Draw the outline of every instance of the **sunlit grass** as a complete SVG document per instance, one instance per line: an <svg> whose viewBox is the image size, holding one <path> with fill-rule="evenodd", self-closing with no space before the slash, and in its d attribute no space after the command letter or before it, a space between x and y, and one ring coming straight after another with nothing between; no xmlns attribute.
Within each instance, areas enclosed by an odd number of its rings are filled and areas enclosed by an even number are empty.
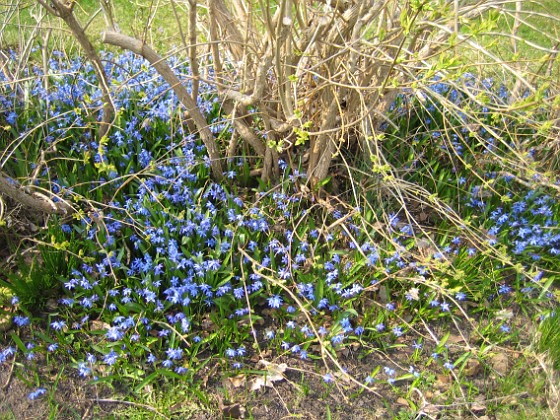
<svg viewBox="0 0 560 420"><path fill-rule="evenodd" d="M61 19L48 15L40 5L34 1L14 2L13 6L1 6L7 9L0 22L4 26L0 36L3 48L13 48L23 52L28 44L35 46L42 45L46 51L65 51L68 55L72 55L81 48ZM181 25L182 32L186 34L186 24L188 20L187 7L180 2L157 7L153 2L145 1L116 0L111 2L114 6L116 23L120 29L128 33L146 41L157 49L165 51L173 47L181 48L184 42L177 25ZM78 1L75 10L75 14L77 18L86 29L86 33L95 45L101 46L101 32L107 28L103 13L97 0ZM40 51L35 51L32 56L40 61Z"/></svg>
<svg viewBox="0 0 560 420"><path fill-rule="evenodd" d="M546 354L555 369L560 370L560 315L557 309L554 313L544 319L541 324L539 329L540 335L538 342L538 350Z"/></svg>

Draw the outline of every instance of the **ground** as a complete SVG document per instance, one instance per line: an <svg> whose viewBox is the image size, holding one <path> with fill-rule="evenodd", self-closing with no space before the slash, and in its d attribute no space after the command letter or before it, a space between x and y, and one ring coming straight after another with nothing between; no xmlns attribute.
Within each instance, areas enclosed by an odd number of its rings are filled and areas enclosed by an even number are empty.
<svg viewBox="0 0 560 420"><path fill-rule="evenodd" d="M472 358L463 368L459 387L455 373L438 373L434 368L434 379L431 384L412 388L410 380L397 381L394 388L385 383L376 384L371 392L365 391L343 374L333 371L333 382L326 384L321 373L322 361L304 361L288 356L273 357L270 353L256 354L249 358L244 370L232 373L219 359L209 363L197 372L191 391L179 384L167 389L164 394L148 385L135 400L143 403L130 402L129 390L89 384L57 363L44 364L34 375L25 376L25 366L5 362L0 368L0 419L27 419L54 418L58 419L165 418L178 419L191 418L196 420L226 418L280 419L289 418L324 419L452 418L471 419L513 419L534 417L546 419L547 396L537 384L523 390L513 387L509 395L504 395L504 378L527 377L525 356L503 347L484 363ZM356 347L339 353L339 363L352 377L361 378L374 367L381 364L406 365L409 355L402 351L366 354L365 349ZM33 401L28 399L34 376L51 379L53 393ZM261 356L269 360L263 364Z"/></svg>

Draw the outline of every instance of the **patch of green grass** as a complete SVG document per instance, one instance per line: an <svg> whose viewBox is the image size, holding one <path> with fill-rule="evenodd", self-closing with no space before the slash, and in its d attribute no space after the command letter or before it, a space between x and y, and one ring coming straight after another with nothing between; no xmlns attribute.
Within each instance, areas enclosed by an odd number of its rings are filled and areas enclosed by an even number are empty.
<svg viewBox="0 0 560 420"><path fill-rule="evenodd" d="M539 352L546 353L553 366L556 370L560 371L560 312L557 308L554 313L543 320L539 328L540 336L538 340L537 348Z"/></svg>
<svg viewBox="0 0 560 420"><path fill-rule="evenodd" d="M526 66L533 71L543 70L543 64L541 60L547 50L558 50L560 43L560 3L556 0L536 0L504 3L504 12L494 14L496 27L489 31L489 35L484 35L480 38L483 45L488 47L490 51L502 59L522 68ZM521 10L516 12L516 3L521 4Z"/></svg>
<svg viewBox="0 0 560 420"><path fill-rule="evenodd" d="M20 51L24 50L26 43L43 46L48 51L63 51L69 55L73 55L80 47L63 21L56 17L48 15L41 6L34 1L15 2L13 6L4 6L8 9L0 22L4 29L0 36L4 48L14 48ZM147 1L113 0L115 20L118 26L124 33L145 40L154 47L166 53L170 47L183 45L183 41L178 30L177 18L184 34L187 30L188 14L187 7L181 2L175 3L175 11L168 3L164 6L155 6L153 2ZM74 11L76 17L86 29L86 33L90 39L97 47L101 47L101 32L107 28L104 17L97 0L85 0L76 3ZM40 51L36 51L32 56L40 61ZM104 48L110 51L109 45Z"/></svg>

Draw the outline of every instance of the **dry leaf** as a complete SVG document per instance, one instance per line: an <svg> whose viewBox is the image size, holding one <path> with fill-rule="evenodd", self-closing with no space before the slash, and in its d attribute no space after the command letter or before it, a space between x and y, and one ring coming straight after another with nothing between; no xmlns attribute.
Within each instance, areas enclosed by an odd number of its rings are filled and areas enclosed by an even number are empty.
<svg viewBox="0 0 560 420"><path fill-rule="evenodd" d="M431 404L428 404L422 408L422 411L426 413L427 414L433 415L434 417L434 419L436 415L440 413L441 409L435 405Z"/></svg>
<svg viewBox="0 0 560 420"><path fill-rule="evenodd" d="M387 303L389 300L388 291L386 286L380 286L379 289L378 294L379 292L379 300L383 303Z"/></svg>
<svg viewBox="0 0 560 420"><path fill-rule="evenodd" d="M509 359L507 355L503 353L501 353L493 356L490 360L490 364L495 371L499 374L501 375L505 375L508 373L509 365Z"/></svg>
<svg viewBox="0 0 560 420"><path fill-rule="evenodd" d="M207 316L205 316L201 322L201 326L203 330L208 331L214 331L216 330L216 326L214 322Z"/></svg>
<svg viewBox="0 0 560 420"><path fill-rule="evenodd" d="M276 363L269 362L263 359L261 359L257 364L257 366L262 365L267 371L272 372L276 372L283 373L285 372L287 368L287 364L283 363L279 364L274 364Z"/></svg>
<svg viewBox="0 0 560 420"><path fill-rule="evenodd" d="M264 367L266 372L263 376L259 376L249 381L250 389L252 391L256 391L264 387L273 387L274 382L278 382L284 380L285 378L283 374L286 371L287 367L286 363L278 364L272 363L265 360L260 360L256 366L260 365Z"/></svg>
<svg viewBox="0 0 560 420"><path fill-rule="evenodd" d="M246 409L241 405L237 403L236 404L228 405L223 407L222 410L223 416L226 418L244 418L245 416Z"/></svg>
<svg viewBox="0 0 560 420"><path fill-rule="evenodd" d="M487 407L481 403L475 402L470 407L471 411L479 413L486 411Z"/></svg>
<svg viewBox="0 0 560 420"><path fill-rule="evenodd" d="M419 289L417 288L411 288L408 292L408 296L413 300L418 301L419 299Z"/></svg>
<svg viewBox="0 0 560 420"><path fill-rule="evenodd" d="M335 378L337 378L337 382L341 382L342 381L346 383L352 383L352 382L349 375L348 374L344 372L339 370L334 373Z"/></svg>
<svg viewBox="0 0 560 420"><path fill-rule="evenodd" d="M514 312L508 309L503 309L495 313L495 316L494 316L496 320L511 320L514 316Z"/></svg>
<svg viewBox="0 0 560 420"><path fill-rule="evenodd" d="M447 390L449 387L451 383L451 379L450 375L441 374L437 374L437 379L435 385L438 388L443 390Z"/></svg>
<svg viewBox="0 0 560 420"><path fill-rule="evenodd" d="M246 377L244 374L240 374L232 377L227 378L234 388L236 388L241 387L245 385L246 381Z"/></svg>
<svg viewBox="0 0 560 420"><path fill-rule="evenodd" d="M337 355L341 355L345 357L348 357L349 353L350 355L350 350L348 348L344 347L341 348L336 350Z"/></svg>
<svg viewBox="0 0 560 420"><path fill-rule="evenodd" d="M242 318L237 321L238 328L239 327L251 326L251 322L249 318Z"/></svg>
<svg viewBox="0 0 560 420"><path fill-rule="evenodd" d="M466 364L462 371L467 377L472 377L477 375L481 371L482 367L481 363L478 360L474 359L469 359Z"/></svg>
<svg viewBox="0 0 560 420"><path fill-rule="evenodd" d="M274 386L274 382L282 381L285 378L281 375L276 375L272 376L266 375L264 376L260 376L253 379L249 381L251 391L257 391L264 387L272 388Z"/></svg>
<svg viewBox="0 0 560 420"><path fill-rule="evenodd" d="M0 332L4 332L9 330L12 324L12 317L11 313L0 313ZM0 309L5 310L7 308L3 307Z"/></svg>
<svg viewBox="0 0 560 420"><path fill-rule="evenodd" d="M257 354L252 355L249 360L253 363L257 364L261 361L263 357L267 357L271 356L272 352L270 349L266 349L268 350L264 350Z"/></svg>
<svg viewBox="0 0 560 420"><path fill-rule="evenodd" d="M210 367L204 368L204 371L199 372L202 374L203 373L200 384L200 388L206 388L208 382L210 378L214 376L216 374L218 366L219 365L215 364L214 365Z"/></svg>
<svg viewBox="0 0 560 420"><path fill-rule="evenodd" d="M91 331L103 331L107 330L111 327L108 323L101 321L97 320L93 320L89 322L90 330Z"/></svg>
<svg viewBox="0 0 560 420"><path fill-rule="evenodd" d="M450 335L447 341L447 343L452 344L456 344L465 341L463 337L459 335L451 334L453 335Z"/></svg>

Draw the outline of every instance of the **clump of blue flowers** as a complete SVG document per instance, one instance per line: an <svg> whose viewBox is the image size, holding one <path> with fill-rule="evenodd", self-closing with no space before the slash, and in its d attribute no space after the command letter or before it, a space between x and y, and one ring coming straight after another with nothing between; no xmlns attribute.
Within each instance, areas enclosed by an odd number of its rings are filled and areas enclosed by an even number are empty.
<svg viewBox="0 0 560 420"><path fill-rule="evenodd" d="M322 207L297 187L307 179L305 174L281 161L282 180L271 190L245 188L241 181L249 166L246 158L230 160L226 177L233 182L219 185L209 178L208 160L203 146L182 120L174 94L144 62L130 54L106 55L105 59L119 118L107 139L97 140L94 135L94 110L102 106L92 67L80 60L51 59L47 73L38 67L28 69L29 83L24 87L31 97L42 98L34 107L27 107L16 88L0 96L3 117L16 139L35 138L17 150L23 158L9 169L22 178L37 173L37 183L80 207L73 218L51 219L41 253L53 287L56 311L25 285L30 281L43 281L29 268L27 278L14 276L6 285L11 289L10 307L16 343L0 347L0 364L22 357L32 363L40 352L69 359L79 376L97 381L134 370L136 376L155 379L157 373L176 378L193 378L201 353L220 356L230 368L238 369L250 364L250 355L266 347L281 355L312 363L326 353L336 355L352 344L393 353L404 347L410 350L410 365L402 370L383 363L360 379L366 387L380 381L393 386L403 379L423 380L423 372L435 367L444 373L455 370L462 356L423 328L421 318L448 321L442 328L453 329L452 319L465 316L468 301L472 306L491 301L536 300L550 274L544 274L560 250L557 201L543 191L525 191L514 196L505 189L511 179L491 171L486 174L497 186L490 194L487 181L455 177L466 198L458 204L485 227L486 244L460 228L435 240L406 216L405 208L392 208L385 227L372 229L372 216L358 206ZM446 140L429 121L422 121L429 130L411 142L423 142L429 161L425 169L452 149L460 156L471 144L457 133ZM229 128L220 114L215 91L201 83L201 106L214 130L227 136ZM515 266L515 281L481 282L475 290L465 280L467 272L486 266L493 273L505 273ZM468 99L458 91L439 81L432 89L458 103ZM464 162L443 175L433 189L442 191L451 176L465 170ZM30 164L40 149L53 154L49 164ZM495 249L508 256L497 265L483 250ZM511 329L503 323L495 333L506 340ZM188 74L188 67L172 59L178 73ZM395 113L402 113L406 95L396 102ZM329 371L321 376L326 384L337 380ZM424 111L437 115L437 102L433 101ZM35 400L46 392L40 387L28 396ZM396 161L401 158L395 148L388 156ZM492 97L505 101L501 87ZM552 294L546 294L545 306L555 301ZM479 85L467 76L467 89ZM426 149L429 142L439 142L435 149ZM416 180L422 179L422 171L416 171ZM48 113L47 122L36 128Z"/></svg>

